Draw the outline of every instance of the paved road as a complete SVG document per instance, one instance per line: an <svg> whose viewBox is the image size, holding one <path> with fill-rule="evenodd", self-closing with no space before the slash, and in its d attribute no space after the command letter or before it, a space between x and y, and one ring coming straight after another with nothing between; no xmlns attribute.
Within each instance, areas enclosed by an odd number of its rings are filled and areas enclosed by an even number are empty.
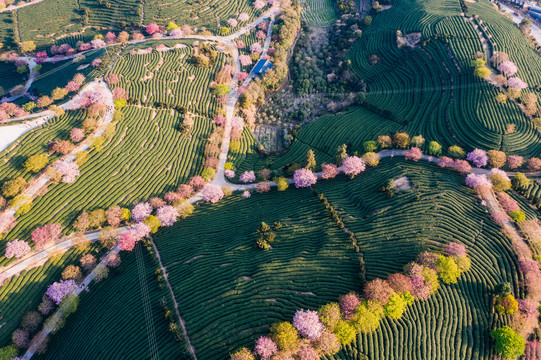
<svg viewBox="0 0 541 360"><path fill-rule="evenodd" d="M18 10L19 9L27 6L36 4L41 2L44 0L34 0L30 2L26 2L21 5L19 5L15 6L11 5L1 10L0 11L1 12Z"/></svg>

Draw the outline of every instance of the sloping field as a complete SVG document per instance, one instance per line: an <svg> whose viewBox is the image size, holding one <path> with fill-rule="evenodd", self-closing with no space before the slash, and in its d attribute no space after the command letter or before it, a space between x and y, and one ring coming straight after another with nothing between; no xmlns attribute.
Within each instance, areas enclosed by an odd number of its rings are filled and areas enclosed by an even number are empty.
<svg viewBox="0 0 541 360"><path fill-rule="evenodd" d="M203 27L211 31L216 32L219 28L218 24L221 26L227 26L226 21L230 18L235 18L241 13L246 12L251 16L250 21L260 15L261 11L254 9L252 0L202 0L194 2L186 0L179 0L164 2L160 0L144 0L144 23L156 22L161 25L167 25L171 20L180 26L185 24L193 26L199 29Z"/></svg>
<svg viewBox="0 0 541 360"><path fill-rule="evenodd" d="M186 107L188 111L212 117L217 109L216 97L211 94L210 84L214 79L216 73L221 70L226 58L224 54L219 53L215 63L212 67L206 68L196 67L190 63L193 51L192 47L185 47L177 48L165 52L153 51L149 54L139 54L131 55L128 50L115 63L113 67L108 73L120 75L120 82L112 87L122 87L126 90L128 97L147 106L154 106L157 102L169 105ZM170 47L174 47L178 42L170 41L164 43Z"/></svg>
<svg viewBox="0 0 541 360"><path fill-rule="evenodd" d="M0 287L0 325L0 348L10 344L13 331L18 328L21 320L25 314L31 311L36 311L48 286L61 278L61 274L67 265L74 263L80 256L83 252L72 249L58 259L49 261L42 266L27 271L23 271L19 276L9 279L5 284Z"/></svg>
<svg viewBox="0 0 541 360"><path fill-rule="evenodd" d="M336 19L335 2L331 0L302 0L301 3L304 9L303 14L303 18L309 26L320 27L325 27L331 25L334 21Z"/></svg>
<svg viewBox="0 0 541 360"><path fill-rule="evenodd" d="M177 130L181 120L181 116L168 110L154 110L129 106L124 109L125 119L116 125L116 134L101 152L92 151L89 159L80 169L81 174L73 184L63 184L51 185L47 194L36 199L31 210L19 218L18 225L5 237L8 241L17 238L27 238L35 227L48 223L60 222L64 226L71 224L82 210L92 210L98 208L107 208L116 204L129 207L138 201L163 194L174 189L190 177L199 173L203 162L203 149L206 144L205 139L209 137L213 126L210 120L196 117L191 139L188 139Z"/></svg>
<svg viewBox="0 0 541 360"><path fill-rule="evenodd" d="M266 333L272 322L291 317L298 308L313 308L335 299L341 294L359 286L359 254L355 253L349 239L331 220L323 206L309 189L288 191L281 193L273 192L244 199L240 195L236 195L215 205L203 205L198 208L195 215L169 229L163 229L155 239L178 302L181 315L186 321L189 336L199 359L222 359L227 357L228 352L249 344L256 336ZM272 226L275 221L281 222L282 228L275 230L276 239L268 252L257 248L257 231L262 221Z"/></svg>
<svg viewBox="0 0 541 360"><path fill-rule="evenodd" d="M24 163L30 156L48 152L47 146L49 142L56 140L69 140L70 136L69 133L72 128L80 127L86 116L86 111L82 110L76 110L74 111L67 111L62 117L54 117L42 126L26 133L0 153L0 181L4 182L20 176L24 177L28 181L33 178L36 174L27 172L24 167ZM61 156L55 153L49 156L49 161L52 162Z"/></svg>
<svg viewBox="0 0 541 360"><path fill-rule="evenodd" d="M445 148L456 143L466 148L500 149L522 155L540 153L541 137L530 120L513 104L501 105L493 99L497 93L495 87L473 77L469 62L478 51L482 51L481 43L472 23L460 16L461 10L457 1L439 1L419 2L407 0L399 0L393 3L393 7L376 16L370 26L364 30L363 36L350 51L353 69L359 77L365 80L368 86L367 101L380 109L390 111L395 118L404 125L404 130L413 135L422 134L425 138L440 142ZM487 5L478 10L482 19L484 13L501 17L498 32L521 43L525 41L513 24ZM406 34L419 32L422 36L421 42L412 49L398 48L396 44L396 30ZM501 41L500 51L509 51L511 59L526 71L531 69L525 60L519 59L514 50ZM381 57L381 62L372 67L367 60L373 53ZM516 124L515 133L506 134L507 124ZM534 54L532 50L525 50L527 54Z"/></svg>
<svg viewBox="0 0 541 360"><path fill-rule="evenodd" d="M267 333L271 323L281 320L290 320L295 310L301 308L316 309L323 303L337 300L338 294L362 290L358 265L350 252L351 245L329 220L329 212L309 190L290 189L282 193L253 194L248 200L235 196L214 206L201 205L194 215L173 228L162 230L155 240L159 248L196 353L202 358L225 358L229 352L252 344L256 337ZM472 192L463 185L463 176L430 165L409 163L394 159L384 159L379 167L367 171L352 181L342 178L317 183L316 189L325 195L340 214L347 228L355 233L366 262L366 280L398 272L420 252L428 250L440 251L445 243L457 241L468 246L473 265L457 285L443 286L430 301L416 303L400 321L384 321L382 328L372 335L359 338L356 346L342 350L334 359L352 359L365 352L372 359L428 359L435 353L437 359L493 358L489 333L494 322L501 323L492 313L489 292L498 282L507 281L513 284L516 294L520 295L514 257L507 238L502 235ZM272 249L265 251L256 248L257 230L262 220L270 224L279 220L284 227L275 231L277 236ZM387 181L404 175L408 176L414 188L389 198L379 190Z"/></svg>
<svg viewBox="0 0 541 360"><path fill-rule="evenodd" d="M390 134L403 128L401 124L383 117L363 107L352 107L348 111L335 115L327 115L305 125L298 130L294 140L288 152L280 156L274 156L267 159L261 158L257 155L255 141L251 134L244 134L240 154L230 153L229 157L239 169L239 173L243 171L259 170L265 167L276 170L295 162L301 163L305 160L307 152L311 149L315 152L318 166L325 162L333 162L337 147L347 143L350 154L356 151L363 153L363 142L370 140L375 140L378 135Z"/></svg>
<svg viewBox="0 0 541 360"><path fill-rule="evenodd" d="M41 356L36 356L35 359L73 359L73 354L77 354L77 359L183 359L183 350L168 330L169 323L164 316L165 312L161 303L162 298L168 296L167 291L159 287L154 274L156 267L146 250L137 249L130 253L123 254L120 269L112 271L109 278L90 287L90 292L82 294L78 311L70 317L64 328L52 336L47 353ZM147 295L143 297L145 286Z"/></svg>

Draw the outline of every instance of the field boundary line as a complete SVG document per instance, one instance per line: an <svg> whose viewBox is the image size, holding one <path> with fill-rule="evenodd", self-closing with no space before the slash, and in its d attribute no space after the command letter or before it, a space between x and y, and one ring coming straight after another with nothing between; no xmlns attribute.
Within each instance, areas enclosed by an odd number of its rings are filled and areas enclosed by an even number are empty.
<svg viewBox="0 0 541 360"><path fill-rule="evenodd" d="M186 341L188 350L194 359L197 360L197 357L195 353L195 349L191 343L187 333L187 330L184 319L181 316L178 307L178 303L175 296L174 292L168 279L168 274L163 264L158 250L152 238L151 237L150 242L151 243L155 253L166 284L169 290L174 305L175 311L181 327L185 341Z"/></svg>

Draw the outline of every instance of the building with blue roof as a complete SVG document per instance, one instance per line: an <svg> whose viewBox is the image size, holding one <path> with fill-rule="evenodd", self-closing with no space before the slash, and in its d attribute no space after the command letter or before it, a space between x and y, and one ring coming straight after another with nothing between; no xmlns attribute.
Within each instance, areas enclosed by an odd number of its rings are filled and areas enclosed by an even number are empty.
<svg viewBox="0 0 541 360"><path fill-rule="evenodd" d="M258 62L255 66L252 71L254 75L258 76L262 76L265 72L273 67L273 63L270 60L266 59L262 59L258 61Z"/></svg>

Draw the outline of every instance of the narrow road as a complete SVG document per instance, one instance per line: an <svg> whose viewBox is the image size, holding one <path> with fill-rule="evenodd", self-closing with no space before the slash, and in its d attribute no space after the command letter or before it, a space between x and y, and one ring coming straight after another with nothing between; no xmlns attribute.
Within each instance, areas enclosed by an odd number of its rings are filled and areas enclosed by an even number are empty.
<svg viewBox="0 0 541 360"><path fill-rule="evenodd" d="M19 5L12 5L8 6L0 11L1 14L1 12L10 11L14 11L24 7L36 4L41 2L44 0L33 0L28 2L20 1L19 2L23 4Z"/></svg>

